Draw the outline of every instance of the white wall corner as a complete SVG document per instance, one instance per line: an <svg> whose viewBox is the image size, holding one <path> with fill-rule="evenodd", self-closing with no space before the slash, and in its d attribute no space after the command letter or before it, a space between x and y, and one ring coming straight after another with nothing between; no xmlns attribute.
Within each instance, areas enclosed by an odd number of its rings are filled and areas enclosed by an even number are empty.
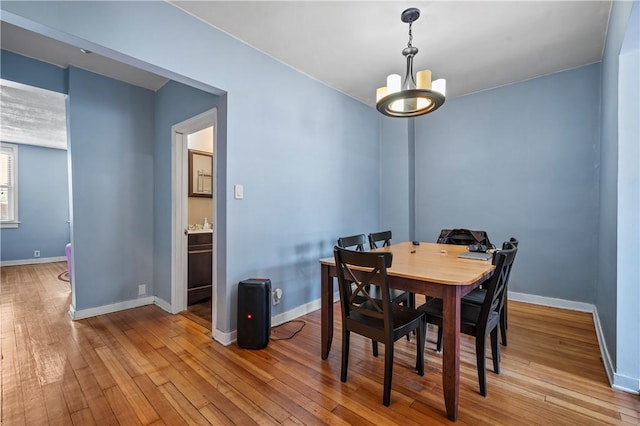
<svg viewBox="0 0 640 426"><path fill-rule="evenodd" d="M165 311L172 314L175 314L175 312L172 312L172 305L164 300L156 296L155 295L153 302L156 305Z"/></svg>

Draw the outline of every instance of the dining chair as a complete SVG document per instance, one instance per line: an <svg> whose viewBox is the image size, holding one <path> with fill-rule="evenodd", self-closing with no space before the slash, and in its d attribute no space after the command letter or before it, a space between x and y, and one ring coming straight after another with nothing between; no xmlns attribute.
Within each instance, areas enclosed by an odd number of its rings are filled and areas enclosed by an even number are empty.
<svg viewBox="0 0 640 426"><path fill-rule="evenodd" d="M515 257L516 247L508 241L503 244L504 249L495 253L495 269L486 286L486 294L482 305L471 303L461 302L460 317L460 332L468 335L475 336L476 348L476 356L480 393L483 397L487 395L486 382L486 362L485 355L486 337L490 334L494 373L500 374L500 346L498 342L498 326L500 314L499 312L502 300L505 296L505 289L509 271ZM443 304L442 299L433 298L416 309L426 312L426 322L438 325L437 350L441 350L443 332L442 328L443 316Z"/></svg>
<svg viewBox="0 0 640 426"><path fill-rule="evenodd" d="M371 249L375 249L379 247L386 247L391 245L392 231L388 230L386 231L377 232L368 234L368 238L369 244ZM383 243L379 245L379 243Z"/></svg>
<svg viewBox="0 0 640 426"><path fill-rule="evenodd" d="M392 230L387 230L368 234L368 238L370 249L376 249L379 247L386 247L391 245L392 234ZM415 300L415 294L410 292L403 292L396 290L391 290L395 292L394 301L399 301L398 299L406 295L407 301L407 305L412 308L415 308L416 305Z"/></svg>
<svg viewBox="0 0 640 426"><path fill-rule="evenodd" d="M362 252L365 250L366 238L364 234L355 235L338 238L337 243L338 247ZM407 293L399 290L391 289L392 298L394 303L402 303L409 307L411 303L411 299ZM377 287L373 286L367 285L366 290L376 298L380 299ZM377 342L372 341L372 348L374 356L378 356L378 347ZM415 296L411 307L415 308ZM407 340L410 340L410 335L407 335Z"/></svg>
<svg viewBox="0 0 640 426"><path fill-rule="evenodd" d="M502 301L502 305L500 308L500 329L501 343L503 346L507 346L507 337L506 333L507 325L508 288L509 280L513 263L509 266L505 286L505 295ZM478 305L482 305L486 296L486 288L476 288L462 298L462 301ZM516 249L516 255L519 242L516 238L511 237L509 241ZM505 249L506 241L501 248ZM495 255L493 260L495 265ZM514 258L515 260L515 253Z"/></svg>
<svg viewBox="0 0 640 426"><path fill-rule="evenodd" d="M388 406L390 401L394 356L394 345L397 340L413 331L417 333L416 358L415 369L419 375L424 376L424 349L426 328L424 313L392 301L388 281L387 270L392 264L392 252L361 252L348 250L335 246L334 254L337 270L342 316L342 344L341 381L346 383L349 359L350 333L353 332L384 344L385 355L383 405ZM381 299L373 298L366 289L367 284L374 282L380 287Z"/></svg>

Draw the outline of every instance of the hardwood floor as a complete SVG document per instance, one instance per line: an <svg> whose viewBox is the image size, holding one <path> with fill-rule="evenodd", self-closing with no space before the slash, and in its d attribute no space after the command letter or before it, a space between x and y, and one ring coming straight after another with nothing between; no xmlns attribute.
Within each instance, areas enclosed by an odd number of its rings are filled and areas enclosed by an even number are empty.
<svg viewBox="0 0 640 426"><path fill-rule="evenodd" d="M70 285L56 278L66 267L65 263L1 267L0 310L1 344L2 425L72 424L77 425L140 424L293 425L308 424L405 425L446 424L441 381L441 355L434 352L435 332L430 329L425 356L426 370L423 378L413 372L415 342L397 341L390 407L382 406L383 356L373 359L369 341L353 335L348 381L340 383L340 311L336 303L336 336L328 361L320 360L319 310L301 318L307 325L290 340L272 340L264 351L244 350L233 344L226 348L212 341L207 323L193 318L190 312L172 316L154 305L72 322L67 313L70 302ZM513 302L509 306L509 346L502 351L501 375L487 371L488 397L479 396L473 339L462 336L459 425L563 425L640 424L640 397L610 389L600 357L591 315ZM274 329L271 337L286 338L301 327L297 322Z"/></svg>
<svg viewBox="0 0 640 426"><path fill-rule="evenodd" d="M186 311L184 311L180 314L187 318L209 329L211 328L212 312L212 298L207 299L207 300L188 306Z"/></svg>

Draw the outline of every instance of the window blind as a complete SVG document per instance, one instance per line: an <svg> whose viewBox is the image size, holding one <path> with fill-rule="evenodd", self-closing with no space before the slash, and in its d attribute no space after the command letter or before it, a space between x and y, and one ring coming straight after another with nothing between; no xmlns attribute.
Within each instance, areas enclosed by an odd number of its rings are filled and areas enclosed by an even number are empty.
<svg viewBox="0 0 640 426"><path fill-rule="evenodd" d="M64 94L22 84L0 78L0 141L26 144L59 149L67 149L66 102L66 95Z"/></svg>

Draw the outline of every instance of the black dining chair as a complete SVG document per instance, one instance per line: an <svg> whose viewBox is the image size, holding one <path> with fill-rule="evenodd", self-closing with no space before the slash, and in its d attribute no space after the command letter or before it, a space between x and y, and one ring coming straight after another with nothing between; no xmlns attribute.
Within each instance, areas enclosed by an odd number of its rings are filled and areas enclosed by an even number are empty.
<svg viewBox="0 0 640 426"><path fill-rule="evenodd" d="M338 238L337 243L338 247L361 252L365 250L366 238L364 234L355 235ZM391 289L392 300L396 303L402 303L408 306L415 308L415 296L414 298L412 307L411 304L411 300L408 293L399 290ZM380 296L377 294L378 290L374 285L373 289L370 285L367 285L366 290L376 298L380 299ZM372 343L372 348L374 356L378 356L378 348L377 344L374 340ZM410 335L407 335L407 340L410 340Z"/></svg>
<svg viewBox="0 0 640 426"><path fill-rule="evenodd" d="M392 252L361 252L348 250L335 246L334 254L337 270L342 316L342 344L341 381L346 383L349 359L350 333L353 332L384 344L385 358L383 404L388 407L390 401L394 356L394 342L415 330L417 337L415 369L419 375L424 376L424 348L426 327L424 313L392 301L388 283L387 270L392 264ZM366 289L367 285L374 281L380 289L381 299L373 298Z"/></svg>
<svg viewBox="0 0 640 426"><path fill-rule="evenodd" d="M502 305L500 308L500 329L501 343L503 346L507 346L507 322L508 288L509 280L513 263L509 267L505 287L505 295L502 301ZM482 305L486 296L486 288L477 288L462 298L463 303L464 302ZM509 241L516 249L516 255L519 242L515 237L511 237ZM505 242L503 245L503 249L505 249ZM494 265L495 263L495 255L494 257Z"/></svg>
<svg viewBox="0 0 640 426"><path fill-rule="evenodd" d="M461 302L460 319L460 332L475 337L476 345L476 356L480 393L483 397L487 395L486 382L486 362L485 355L486 337L490 334L494 373L500 374L500 346L498 342L498 327L501 307L505 292L508 275L517 250L514 245L506 241L503 245L504 249L495 253L495 269L493 274L486 285L486 294L482 306L473 303ZM443 304L442 299L433 298L416 309L426 312L426 322L438 325L437 350L441 350L443 332L442 328L443 316Z"/></svg>
<svg viewBox="0 0 640 426"><path fill-rule="evenodd" d="M391 245L392 234L392 230L377 232L368 234L369 245L371 250L381 247L387 247ZM415 294L410 292L403 292L396 290L391 290L394 291L394 301L399 302L401 298L406 297L408 306L414 309L416 305L415 300Z"/></svg>
<svg viewBox="0 0 640 426"><path fill-rule="evenodd" d="M386 247L391 245L392 232L390 230L372 233L368 235L369 244L371 249L375 249L379 247Z"/></svg>

